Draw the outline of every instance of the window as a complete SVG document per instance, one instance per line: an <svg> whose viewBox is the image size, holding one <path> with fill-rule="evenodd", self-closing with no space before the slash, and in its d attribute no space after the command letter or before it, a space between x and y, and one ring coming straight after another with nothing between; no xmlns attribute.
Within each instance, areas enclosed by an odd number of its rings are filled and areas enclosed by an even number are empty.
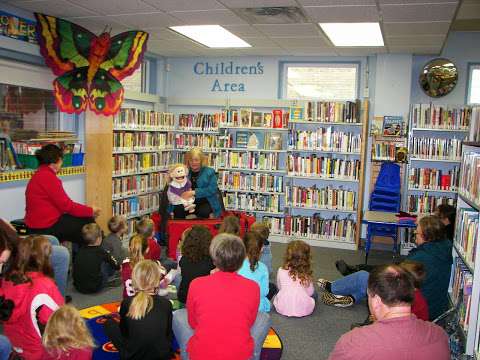
<svg viewBox="0 0 480 360"><path fill-rule="evenodd" d="M346 64L313 64L285 63L283 66L283 97L289 99L316 99L337 101L354 100L358 98L358 73L359 65L354 63Z"/></svg>
<svg viewBox="0 0 480 360"><path fill-rule="evenodd" d="M470 65L469 69L469 73L468 90L467 88L468 96L468 104L480 104L480 64L473 64L475 65Z"/></svg>
<svg viewBox="0 0 480 360"><path fill-rule="evenodd" d="M127 77L122 80L122 84L125 90L128 91L140 93L147 93L148 87L148 83L149 61L145 60L139 68L131 75Z"/></svg>

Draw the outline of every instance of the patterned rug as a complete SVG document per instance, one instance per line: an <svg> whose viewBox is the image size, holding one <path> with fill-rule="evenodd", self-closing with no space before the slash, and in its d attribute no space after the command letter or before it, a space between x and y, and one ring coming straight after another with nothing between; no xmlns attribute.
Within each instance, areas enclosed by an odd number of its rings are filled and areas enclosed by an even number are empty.
<svg viewBox="0 0 480 360"><path fill-rule="evenodd" d="M118 316L119 301L114 303L111 303L99 305L80 310L82 317L86 319L89 328L96 342L100 346L94 351L93 360L119 360L119 356L118 352L113 345L108 339L104 333L103 328L103 324L106 320L105 315ZM277 360L281 359L283 345L280 338L272 327L264 343L261 355L261 360ZM171 300L174 309L178 309L178 302L175 300ZM174 359L178 360L182 359L178 353ZM173 346L175 349L179 348L175 340Z"/></svg>

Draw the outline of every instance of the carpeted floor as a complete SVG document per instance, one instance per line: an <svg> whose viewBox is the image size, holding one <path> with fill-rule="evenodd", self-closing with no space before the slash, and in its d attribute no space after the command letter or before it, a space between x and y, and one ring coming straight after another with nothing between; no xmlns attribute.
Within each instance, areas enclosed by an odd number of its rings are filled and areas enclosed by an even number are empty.
<svg viewBox="0 0 480 360"><path fill-rule="evenodd" d="M350 323L364 321L367 312L365 303L344 309L340 309L326 306L319 302L313 314L305 318L289 318L279 315L273 310L271 314L273 325L283 342L284 348L282 360L322 360L327 359L329 354L339 337L344 333L350 330ZM342 258L349 263L354 264L362 262L364 253L360 251L349 251L314 247L313 251L314 269L315 278L322 277L333 280L341 276L336 270L334 264L336 260ZM71 286L68 293L73 296L73 304L79 308L84 308L121 299L121 287L104 290L95 296L78 294ZM286 245L274 243L272 247L274 269L278 268L281 264ZM369 260L371 264L385 263L391 261L391 252L372 251Z"/></svg>

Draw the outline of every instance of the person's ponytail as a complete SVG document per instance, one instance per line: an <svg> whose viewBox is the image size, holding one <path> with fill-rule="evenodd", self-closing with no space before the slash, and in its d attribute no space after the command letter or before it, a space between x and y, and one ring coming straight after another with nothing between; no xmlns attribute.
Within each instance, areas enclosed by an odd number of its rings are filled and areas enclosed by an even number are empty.
<svg viewBox="0 0 480 360"><path fill-rule="evenodd" d="M139 290L133 299L131 303L128 311L127 316L135 320L139 320L143 318L153 307L153 297L149 294L143 290Z"/></svg>
<svg viewBox="0 0 480 360"><path fill-rule="evenodd" d="M244 242L246 249L246 253L250 264L250 268L253 273L256 270L260 257L263 244L263 239L258 233L254 232L247 232L244 237Z"/></svg>

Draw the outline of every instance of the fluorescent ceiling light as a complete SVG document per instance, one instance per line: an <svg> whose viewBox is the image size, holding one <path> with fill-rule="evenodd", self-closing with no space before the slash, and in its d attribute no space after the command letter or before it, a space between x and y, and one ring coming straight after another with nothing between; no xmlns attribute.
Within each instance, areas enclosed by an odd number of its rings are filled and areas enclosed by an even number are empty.
<svg viewBox="0 0 480 360"><path fill-rule="evenodd" d="M361 46L374 47L379 47L384 46L383 39L379 23L319 23L319 25L335 46L340 47L357 47Z"/></svg>
<svg viewBox="0 0 480 360"><path fill-rule="evenodd" d="M196 25L192 26L174 26L169 28L193 40L210 48L240 48L251 47L251 45L219 25Z"/></svg>

